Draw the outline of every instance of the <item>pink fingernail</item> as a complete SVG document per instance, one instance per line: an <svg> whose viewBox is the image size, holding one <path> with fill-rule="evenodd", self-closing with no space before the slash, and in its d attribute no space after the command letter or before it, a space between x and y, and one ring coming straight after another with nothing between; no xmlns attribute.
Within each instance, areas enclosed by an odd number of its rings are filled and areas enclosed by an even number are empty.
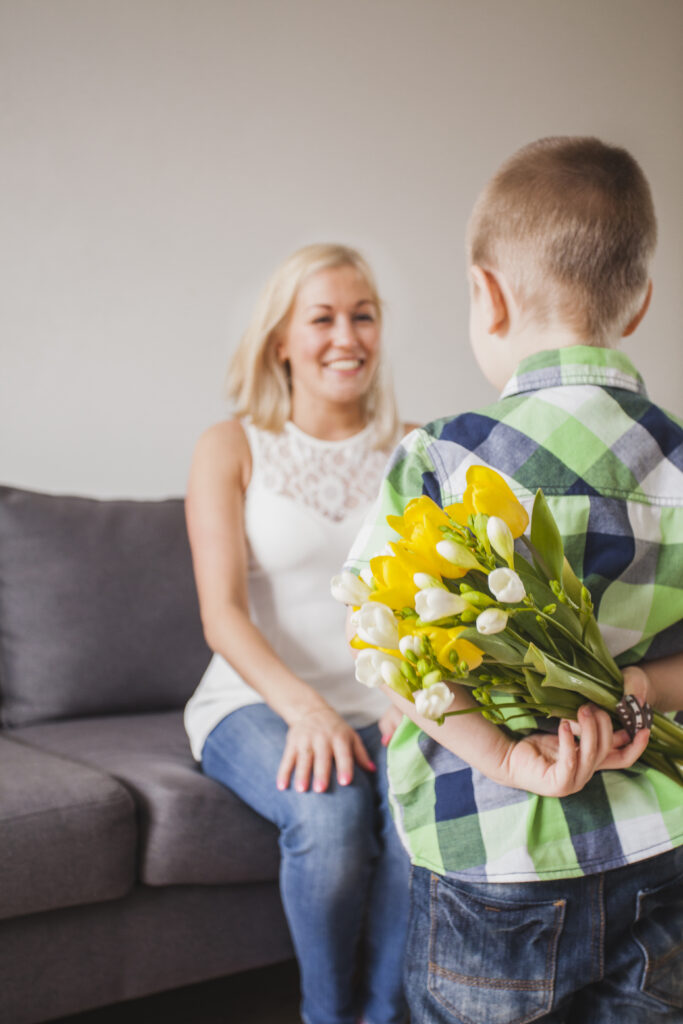
<svg viewBox="0 0 683 1024"><path fill-rule="evenodd" d="M371 760L368 765L368 769L372 771L376 771L376 766Z"/></svg>
<svg viewBox="0 0 683 1024"><path fill-rule="evenodd" d="M323 792L325 787L324 786L321 782L315 782L313 787L315 792L319 793Z"/></svg>
<svg viewBox="0 0 683 1024"><path fill-rule="evenodd" d="M343 773L338 776L338 781L340 785L345 786L351 782L351 775L347 773Z"/></svg>
<svg viewBox="0 0 683 1024"><path fill-rule="evenodd" d="M299 782L297 782L295 786L296 791L300 793L304 792L306 788L303 783Z"/></svg>
<svg viewBox="0 0 683 1024"><path fill-rule="evenodd" d="M284 781L278 779L277 784L277 790L282 791L286 789L286 785Z"/></svg>

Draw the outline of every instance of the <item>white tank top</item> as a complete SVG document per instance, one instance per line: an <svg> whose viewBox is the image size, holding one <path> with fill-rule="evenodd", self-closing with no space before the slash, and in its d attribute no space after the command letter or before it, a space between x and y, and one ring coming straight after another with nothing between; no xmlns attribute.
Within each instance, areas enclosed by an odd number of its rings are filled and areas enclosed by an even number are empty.
<svg viewBox="0 0 683 1024"><path fill-rule="evenodd" d="M375 432L373 423L349 439L325 442L308 435L288 421L281 433L262 430L245 420L243 424L251 450L252 472L245 499L245 527L249 552L248 585L250 616L283 662L300 678L318 691L355 729L377 720L389 702L382 692L358 684L354 678L352 657L345 636L345 608L330 596L330 580L344 562L371 502L376 498L388 453L374 448ZM238 708L264 701L219 654L215 654L185 710L185 725L194 757L200 761L206 737L223 718Z"/></svg>

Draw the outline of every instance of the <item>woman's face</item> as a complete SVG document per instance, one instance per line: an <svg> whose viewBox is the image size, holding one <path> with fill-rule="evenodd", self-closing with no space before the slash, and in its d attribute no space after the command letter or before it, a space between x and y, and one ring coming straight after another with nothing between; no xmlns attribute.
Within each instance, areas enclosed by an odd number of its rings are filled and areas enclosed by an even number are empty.
<svg viewBox="0 0 683 1024"><path fill-rule="evenodd" d="M293 400L325 400L337 403L355 403L360 401L368 391L378 364L380 345L379 313L370 288L361 274L350 265L321 270L309 277L301 287L296 297L289 320L277 347L278 359L289 362Z"/></svg>

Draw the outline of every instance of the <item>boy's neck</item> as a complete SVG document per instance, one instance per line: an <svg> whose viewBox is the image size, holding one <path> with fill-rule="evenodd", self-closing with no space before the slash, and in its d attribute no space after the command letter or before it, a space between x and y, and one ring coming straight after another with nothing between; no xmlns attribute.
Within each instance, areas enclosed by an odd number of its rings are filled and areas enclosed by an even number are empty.
<svg viewBox="0 0 683 1024"><path fill-rule="evenodd" d="M616 338L610 338L600 342L595 342L580 335L569 326L560 323L544 326L532 323L521 326L515 333L508 336L508 341L512 348L521 355L518 362L522 359L541 351L560 349L576 346L587 346L606 348L616 348L620 339Z"/></svg>
<svg viewBox="0 0 683 1024"><path fill-rule="evenodd" d="M541 352L590 345L592 343L570 329L552 328L529 324L515 333L508 333L504 338L492 339L488 352L487 365L480 361L480 365L490 382L501 392L524 360ZM592 347L609 348L617 347L615 340L610 344L593 344Z"/></svg>
<svg viewBox="0 0 683 1024"><path fill-rule="evenodd" d="M509 366L514 362L513 374L523 361L541 352L585 346L597 348L617 348L616 340L609 344L601 343L592 343L569 328L558 327L546 328L530 325L513 336L508 338L510 361Z"/></svg>
<svg viewBox="0 0 683 1024"><path fill-rule="evenodd" d="M519 354L518 362L527 357L541 351L560 349L590 343L570 328L562 325L542 326L535 324L529 324L520 328L515 334L508 337L508 343L515 352Z"/></svg>

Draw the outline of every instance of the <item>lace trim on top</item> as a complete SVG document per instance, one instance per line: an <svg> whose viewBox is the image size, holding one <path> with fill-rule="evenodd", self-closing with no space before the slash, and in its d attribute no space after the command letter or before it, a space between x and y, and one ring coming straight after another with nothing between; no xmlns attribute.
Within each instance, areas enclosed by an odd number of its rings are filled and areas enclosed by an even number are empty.
<svg viewBox="0 0 683 1024"><path fill-rule="evenodd" d="M274 433L248 425L255 471L259 474L261 481L269 490L306 506L327 519L339 522L359 507L369 504L377 495L389 451L373 448L375 429L372 423L356 435L339 441L326 441L309 436L288 420L282 432Z"/></svg>

